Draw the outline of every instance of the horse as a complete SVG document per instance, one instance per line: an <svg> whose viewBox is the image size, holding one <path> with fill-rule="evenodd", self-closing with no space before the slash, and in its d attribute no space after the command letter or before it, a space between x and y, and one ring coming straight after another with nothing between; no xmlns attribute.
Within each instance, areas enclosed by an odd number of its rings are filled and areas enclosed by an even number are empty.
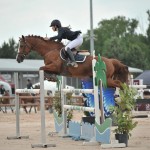
<svg viewBox="0 0 150 150"><path fill-rule="evenodd" d="M66 61L62 60L60 56L60 52L63 47L64 49L64 47L63 43L62 43L55 41L46 40L42 37L34 35L22 36L19 40L19 45L18 52L16 57L17 63L21 63L31 51L35 51L40 55L43 57L45 66L41 66L39 69L44 71L46 77L47 73L48 73L50 79L54 78L55 80L55 75L60 75L70 77L75 77L83 79L84 78L89 78L93 76L92 69L92 64L93 56L89 55L90 56L86 56L86 58L84 62L78 63L78 67L76 68L69 66L66 65ZM102 60L105 62L107 71L106 69L107 86L115 88L116 87L121 87L121 83L128 83L128 73L129 75L128 67L125 65L120 61L116 59L111 59L101 56ZM94 59L98 60L98 56L95 56Z"/></svg>
<svg viewBox="0 0 150 150"><path fill-rule="evenodd" d="M24 110L28 114L28 113L31 113L31 109L32 109L32 107L34 107L34 111L35 111L35 113L37 113L36 106L32 106L32 105L30 106L30 104L34 104L38 102L39 103L39 101L36 98L34 98L34 96L32 94L29 93L19 93L19 102L20 104L29 104L30 108L29 111L27 111L27 106L22 106L22 107ZM31 98L29 98L30 96Z"/></svg>
<svg viewBox="0 0 150 150"><path fill-rule="evenodd" d="M7 104L5 105L9 104L7 105L12 104L10 102L10 97L9 99L10 95L8 90L6 90L2 96L4 97L2 98L0 98L0 104ZM3 113L7 113L7 107L11 107L10 108L13 114L14 111L11 105L9 106L5 106L4 105L5 109L4 111L1 107L0 109Z"/></svg>

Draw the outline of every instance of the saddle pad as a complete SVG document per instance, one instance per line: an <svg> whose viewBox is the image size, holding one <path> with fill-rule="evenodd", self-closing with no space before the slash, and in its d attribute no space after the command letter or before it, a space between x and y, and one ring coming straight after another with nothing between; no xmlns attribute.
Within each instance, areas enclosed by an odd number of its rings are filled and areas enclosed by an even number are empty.
<svg viewBox="0 0 150 150"><path fill-rule="evenodd" d="M82 55L81 55L77 53L78 54L74 54L74 59L75 57L76 62L81 63L85 61L86 60L86 56ZM64 55L63 48L60 52L60 56L62 60L66 61L68 59L65 54Z"/></svg>

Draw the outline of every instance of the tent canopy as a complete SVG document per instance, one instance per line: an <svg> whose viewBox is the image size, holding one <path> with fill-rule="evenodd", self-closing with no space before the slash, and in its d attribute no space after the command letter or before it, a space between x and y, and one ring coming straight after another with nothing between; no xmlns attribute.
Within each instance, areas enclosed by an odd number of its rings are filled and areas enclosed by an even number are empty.
<svg viewBox="0 0 150 150"><path fill-rule="evenodd" d="M142 70L137 68L129 67L128 68L130 73L142 73L144 71Z"/></svg>
<svg viewBox="0 0 150 150"><path fill-rule="evenodd" d="M146 85L150 85L150 70L147 70L145 71L135 78L136 79L143 79L143 84Z"/></svg>

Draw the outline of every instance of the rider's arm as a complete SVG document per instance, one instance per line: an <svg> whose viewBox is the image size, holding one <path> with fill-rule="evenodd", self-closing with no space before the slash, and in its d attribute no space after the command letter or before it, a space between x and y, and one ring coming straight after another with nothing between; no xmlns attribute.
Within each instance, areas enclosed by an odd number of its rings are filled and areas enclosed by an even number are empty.
<svg viewBox="0 0 150 150"><path fill-rule="evenodd" d="M62 28L61 27L58 31L58 35L50 38L50 40L56 40L57 39L60 43L63 38L64 37L62 37L64 32Z"/></svg>

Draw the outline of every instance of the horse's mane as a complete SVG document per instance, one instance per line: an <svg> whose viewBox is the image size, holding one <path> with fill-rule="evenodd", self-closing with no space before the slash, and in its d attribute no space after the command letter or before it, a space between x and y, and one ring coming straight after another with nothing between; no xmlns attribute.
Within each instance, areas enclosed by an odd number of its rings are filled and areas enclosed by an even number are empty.
<svg viewBox="0 0 150 150"><path fill-rule="evenodd" d="M24 37L26 38L30 37L29 38L31 37L40 39L44 41L45 41L43 37L35 35L29 35Z"/></svg>
<svg viewBox="0 0 150 150"><path fill-rule="evenodd" d="M25 36L25 38L31 38L29 37L34 38L41 39L42 41L55 44L62 46L63 46L65 45L61 42L54 41L46 40L42 37L41 36L33 35L27 35L29 36Z"/></svg>

